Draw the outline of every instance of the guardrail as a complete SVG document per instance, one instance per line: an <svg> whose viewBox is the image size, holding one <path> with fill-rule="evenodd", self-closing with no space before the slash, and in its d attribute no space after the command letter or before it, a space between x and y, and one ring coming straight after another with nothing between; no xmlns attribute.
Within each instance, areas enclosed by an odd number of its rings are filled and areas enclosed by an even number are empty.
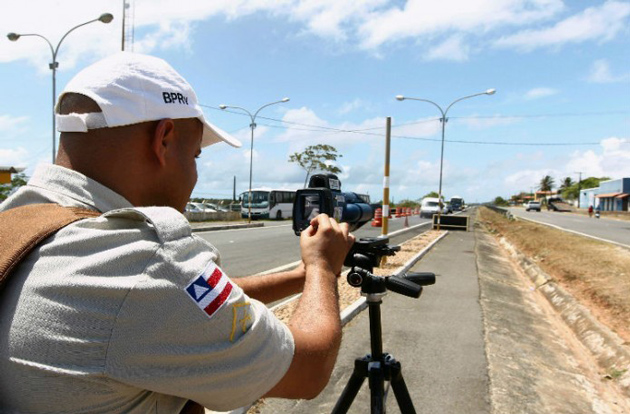
<svg viewBox="0 0 630 414"><path fill-rule="evenodd" d="M483 206L486 207L498 213L503 215L510 220L513 220L514 218L513 214L507 209L505 208L499 207L495 205L488 204Z"/></svg>

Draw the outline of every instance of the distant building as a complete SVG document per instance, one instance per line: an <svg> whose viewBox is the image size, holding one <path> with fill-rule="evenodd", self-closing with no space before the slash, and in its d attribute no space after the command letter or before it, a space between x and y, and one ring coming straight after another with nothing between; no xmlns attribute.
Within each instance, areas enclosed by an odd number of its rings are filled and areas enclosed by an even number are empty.
<svg viewBox="0 0 630 414"><path fill-rule="evenodd" d="M25 170L25 168L0 166L0 184L10 184L12 179L12 174L19 173Z"/></svg>
<svg viewBox="0 0 630 414"><path fill-rule="evenodd" d="M536 191L534 198L534 201L540 201L545 200L551 197L557 196L557 192L553 191Z"/></svg>
<svg viewBox="0 0 630 414"><path fill-rule="evenodd" d="M629 203L630 195L630 178L622 178L618 179L601 182L599 187L595 188L580 190L580 205L586 208L591 205L595 208L599 206L602 211L630 211Z"/></svg>

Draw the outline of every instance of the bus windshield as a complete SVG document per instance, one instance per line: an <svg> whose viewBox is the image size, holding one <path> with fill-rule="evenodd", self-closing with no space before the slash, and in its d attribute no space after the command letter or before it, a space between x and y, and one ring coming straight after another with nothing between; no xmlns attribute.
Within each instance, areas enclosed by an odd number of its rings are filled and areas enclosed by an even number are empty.
<svg viewBox="0 0 630 414"><path fill-rule="evenodd" d="M261 208L268 207L269 203L269 192L265 191L252 191L252 208ZM243 206L249 206L249 192L245 192L243 195Z"/></svg>
<svg viewBox="0 0 630 414"><path fill-rule="evenodd" d="M452 209L456 211L458 210L462 210L464 203L464 202L463 198L459 197L452 197L450 201Z"/></svg>

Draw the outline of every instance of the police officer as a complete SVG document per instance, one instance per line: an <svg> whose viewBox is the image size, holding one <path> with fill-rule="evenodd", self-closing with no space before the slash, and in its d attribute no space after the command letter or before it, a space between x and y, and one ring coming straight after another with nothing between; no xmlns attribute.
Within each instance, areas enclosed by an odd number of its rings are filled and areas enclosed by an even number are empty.
<svg viewBox="0 0 630 414"><path fill-rule="evenodd" d="M39 166L28 183L0 206L0 211L40 202L100 211L100 216L75 222L43 242L16 267L8 284L0 292L0 412L179 412L189 400L218 411L241 407L261 397L314 398L328 382L340 345L341 331L336 287L343 260L354 240L347 227L323 215L316 216L300 238L302 264L293 271L266 276L231 279L222 271L218 250L194 235L182 213L197 180L195 159L206 146L223 141L237 148L241 143L205 120L192 87L167 63L154 57L124 52L109 57L81 71L67 86L56 105L58 130L62 133L56 165ZM262 302L270 302L301 291L302 295L288 326L279 321Z"/></svg>

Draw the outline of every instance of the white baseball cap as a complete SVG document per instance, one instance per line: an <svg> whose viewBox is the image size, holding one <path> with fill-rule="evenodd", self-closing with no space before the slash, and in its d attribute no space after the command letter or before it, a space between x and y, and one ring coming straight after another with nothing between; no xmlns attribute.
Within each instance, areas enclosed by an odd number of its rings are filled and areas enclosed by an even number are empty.
<svg viewBox="0 0 630 414"><path fill-rule="evenodd" d="M127 52L119 52L93 64L79 72L68 84L60 95L55 109L58 132L86 132L91 129L123 126L169 118L174 119L197 118L204 124L201 147L223 141L234 147L241 147L240 141L207 121L199 104L195 93L190 84L165 61L151 56ZM85 95L95 101L103 113L71 114L63 115L59 114L59 103L66 92Z"/></svg>

